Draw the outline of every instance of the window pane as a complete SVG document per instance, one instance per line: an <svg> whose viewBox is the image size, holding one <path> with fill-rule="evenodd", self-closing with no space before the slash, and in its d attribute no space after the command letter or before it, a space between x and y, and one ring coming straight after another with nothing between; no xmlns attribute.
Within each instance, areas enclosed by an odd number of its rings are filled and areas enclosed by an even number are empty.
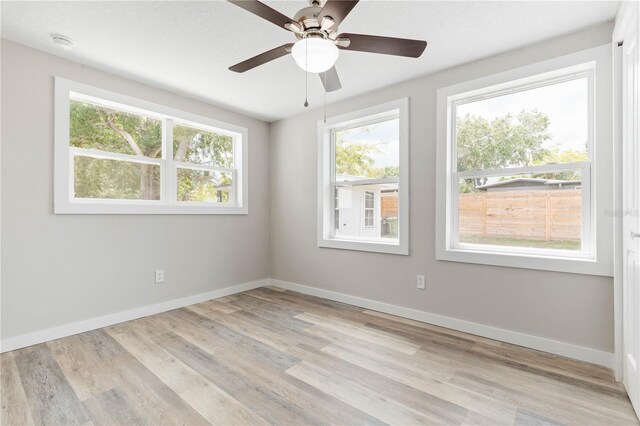
<svg viewBox="0 0 640 426"><path fill-rule="evenodd" d="M459 237L460 243L552 249L581 250L582 205L581 174L579 170L536 174L515 175L470 179L459 179Z"/></svg>
<svg viewBox="0 0 640 426"><path fill-rule="evenodd" d="M390 120L344 130L338 130L334 132L335 144L335 165L336 181L345 181L366 178L399 177L399 119Z"/></svg>
<svg viewBox="0 0 640 426"><path fill-rule="evenodd" d="M374 195L376 195L372 192L367 191L366 193L365 191L365 208L369 209L373 209L374 207Z"/></svg>
<svg viewBox="0 0 640 426"><path fill-rule="evenodd" d="M578 79L462 104L456 106L456 146L458 171L489 169L545 164L567 163L588 161L589 117L588 109L589 99L588 79L584 77Z"/></svg>
<svg viewBox="0 0 640 426"><path fill-rule="evenodd" d="M110 152L144 156L155 158L160 158L162 154L162 138L161 121L152 118L120 111L99 105L71 99L70 108L70 145L74 147L93 149Z"/></svg>
<svg viewBox="0 0 640 426"><path fill-rule="evenodd" d="M178 201L189 202L207 202L226 203L231 202L232 181L232 177L231 173L206 170L195 170L183 168L178 168L177 174L178 178L178 192L177 197Z"/></svg>
<svg viewBox="0 0 640 426"><path fill-rule="evenodd" d="M398 243L398 225L399 209L398 186L396 182L390 184L378 185L337 186L337 192L336 215L335 219L336 223L335 237L348 239L380 241ZM366 198L371 198L371 203L367 204ZM371 205L370 209L365 205ZM367 191L371 195L366 195Z"/></svg>
<svg viewBox="0 0 640 426"><path fill-rule="evenodd" d="M374 212L372 211L365 211L365 227L370 228L374 226Z"/></svg>
<svg viewBox="0 0 640 426"><path fill-rule="evenodd" d="M127 200L160 200L161 183L160 176L160 166L123 161L80 156L74 156L74 194L76 198L116 199Z"/></svg>
<svg viewBox="0 0 640 426"><path fill-rule="evenodd" d="M174 124L173 129L173 154L175 160L197 164L202 164L214 166L232 168L233 166L233 138L230 136L217 134L213 132L198 129L178 124Z"/></svg>

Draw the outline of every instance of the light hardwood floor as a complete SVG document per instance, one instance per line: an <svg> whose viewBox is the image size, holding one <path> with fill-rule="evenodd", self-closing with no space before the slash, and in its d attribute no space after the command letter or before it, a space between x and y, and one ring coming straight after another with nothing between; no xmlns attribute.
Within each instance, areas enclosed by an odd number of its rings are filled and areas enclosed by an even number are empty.
<svg viewBox="0 0 640 426"><path fill-rule="evenodd" d="M2 424L211 424L433 424L528 425L549 424L638 425L623 388L614 382L610 371L604 368L405 319L275 288L263 288L2 354L1 358Z"/></svg>

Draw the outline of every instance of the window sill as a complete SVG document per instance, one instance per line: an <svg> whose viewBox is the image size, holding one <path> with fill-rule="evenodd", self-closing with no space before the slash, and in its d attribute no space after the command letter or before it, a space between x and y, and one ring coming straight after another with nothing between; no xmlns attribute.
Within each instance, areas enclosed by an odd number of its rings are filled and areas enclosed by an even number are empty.
<svg viewBox="0 0 640 426"><path fill-rule="evenodd" d="M63 203L54 205L54 214L156 214L179 215L215 215L219 214L236 215L248 214L248 207L204 205L196 205L192 204L182 205L140 204L133 204L121 203L117 204L85 203Z"/></svg>
<svg viewBox="0 0 640 426"><path fill-rule="evenodd" d="M372 241L349 240L345 239L322 239L318 241L318 247L360 251L383 253L388 254L409 255L408 244L378 242Z"/></svg>
<svg viewBox="0 0 640 426"><path fill-rule="evenodd" d="M588 258L546 256L541 254L498 252L492 252L475 250L463 248L451 249L444 249L438 248L436 256L436 260L488 265L539 270L580 274L613 277L613 266L612 264Z"/></svg>

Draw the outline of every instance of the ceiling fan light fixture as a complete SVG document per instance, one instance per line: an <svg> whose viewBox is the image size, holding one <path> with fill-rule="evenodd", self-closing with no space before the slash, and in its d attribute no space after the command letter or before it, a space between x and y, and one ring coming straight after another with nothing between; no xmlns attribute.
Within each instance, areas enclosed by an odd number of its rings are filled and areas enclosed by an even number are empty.
<svg viewBox="0 0 640 426"><path fill-rule="evenodd" d="M313 73L321 73L330 69L335 63L339 55L339 49L332 42L322 38L307 37L296 42L293 47L291 53L297 65L304 70Z"/></svg>

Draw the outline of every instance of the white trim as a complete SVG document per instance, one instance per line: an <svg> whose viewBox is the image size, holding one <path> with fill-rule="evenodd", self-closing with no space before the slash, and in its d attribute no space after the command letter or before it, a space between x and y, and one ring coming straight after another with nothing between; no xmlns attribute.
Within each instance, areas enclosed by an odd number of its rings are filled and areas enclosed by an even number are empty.
<svg viewBox="0 0 640 426"><path fill-rule="evenodd" d="M498 176L539 173L562 171L569 171L580 170L584 172L585 169L589 169L591 165L590 162L576 162L572 163L553 164L519 167L511 167L499 169L487 169L458 172L453 172L457 178L493 177Z"/></svg>
<svg viewBox="0 0 640 426"><path fill-rule="evenodd" d="M631 25L634 15L632 8L638 8L637 3L624 1L619 4L615 20L615 25L612 37L612 48L613 89L614 93L613 100L614 124L613 138L614 152L614 205L612 211L614 215L614 326L615 356L613 369L616 381L622 382L624 373L623 362L623 274L622 266L623 250L622 243L623 239L622 230L622 165L623 161L622 152L622 50L618 43L624 41L624 35L628 32L627 28Z"/></svg>
<svg viewBox="0 0 640 426"><path fill-rule="evenodd" d="M234 285L220 289L154 304L76 322L9 338L1 339L0 344L0 353L22 348L33 345L93 330L132 320L176 309L214 299L269 285L269 279L261 280Z"/></svg>
<svg viewBox="0 0 640 426"><path fill-rule="evenodd" d="M596 364L611 368L613 361L613 354L607 352L513 331L485 325L436 314L318 288L275 279L262 279L168 301L63 325L1 340L0 349L1 353L49 341L152 315L265 286L271 285L293 291L353 305L476 335L550 353Z"/></svg>
<svg viewBox="0 0 640 426"><path fill-rule="evenodd" d="M137 163L147 164L160 166L163 162L162 158L154 158L150 157L133 155L103 151L95 149L72 147L68 148L72 157L77 156L89 157L99 159L105 159Z"/></svg>
<svg viewBox="0 0 640 426"><path fill-rule="evenodd" d="M270 279L271 285L293 291L361 307L455 330L550 353L611 368L614 354L607 352L550 339L468 321L386 303L318 288L274 279Z"/></svg>
<svg viewBox="0 0 640 426"><path fill-rule="evenodd" d="M319 247L405 255L409 255L409 151L410 147L409 134L409 98L403 98L398 100L389 102L327 119L318 121L318 204L317 243ZM377 122L391 117L399 119L399 157L400 177L393 180L398 182L399 210L399 234L398 243L391 243L380 240L372 241L332 238L335 222L334 194L333 187L342 185L347 186L359 184L392 182L390 179L377 179L341 182L333 182L333 162L331 158L333 148L332 131L337 129Z"/></svg>
<svg viewBox="0 0 640 426"><path fill-rule="evenodd" d="M233 174L237 171L232 168L221 167L213 166L206 164L191 163L187 162L177 161L173 161L175 168L183 169L187 169L199 171L215 171L228 173Z"/></svg>
<svg viewBox="0 0 640 426"><path fill-rule="evenodd" d="M622 219L620 215L615 213L622 211L622 105L622 49L618 45L618 40L615 29L612 46L613 62L613 87L614 93L613 102L614 124L613 144L614 152L614 177L613 182L614 204L612 212L614 213L614 271L613 276L614 322L614 336L615 354L613 368L616 381L623 382L623 287L623 274ZM616 28L618 28L620 20L616 19Z"/></svg>
<svg viewBox="0 0 640 426"><path fill-rule="evenodd" d="M455 234L457 214L452 214L457 199L451 190L458 185L452 180L460 175L492 174L496 171L476 171L455 173L452 148L448 140L451 136L452 109L450 104L472 96L481 96L497 90L503 90L537 81L539 86L541 79L554 79L577 76L587 72L592 79L593 87L604 92L597 97L605 98L608 57L610 53L610 45L605 45L497 74L439 89L437 93L437 118L436 205L436 259L440 260L572 273L606 276L613 276L612 236L612 220L601 213L611 210L612 206L607 200L609 195L603 189L599 177L611 176L608 165L611 135L607 132L612 128L604 109L609 105L595 102L596 93L589 93L591 115L590 122L590 169L584 168L582 164L538 166L512 170L527 170L551 168L583 168L583 192L589 192L591 203L586 209L587 197L583 197L583 222L590 221L589 225L583 224L583 251L579 254L568 252L560 256L550 250L542 254L538 249L525 253L522 249L485 251L479 246L473 250L456 246ZM505 174L513 171L505 168Z"/></svg>
<svg viewBox="0 0 640 426"><path fill-rule="evenodd" d="M370 179L364 179L337 181L333 183L333 186L340 187L344 186L346 187L353 186L376 185L380 185L398 183L400 178L394 177L386 177L388 178Z"/></svg>
<svg viewBox="0 0 640 426"><path fill-rule="evenodd" d="M248 214L248 132L246 128L118 93L109 91L61 78L55 76L54 141L54 214ZM176 178L177 167L183 164L173 160L172 127L174 123L233 137L234 167L234 177L231 190L231 203L192 202L176 202L177 183ZM157 159L104 152L98 150L69 147L69 103L71 98L103 105L126 112L148 116L162 121L162 131L164 143L162 157ZM161 167L161 199L151 203L146 200L112 200L74 199L72 154L142 163L157 164ZM198 169L226 170L226 168L194 164L187 167Z"/></svg>

